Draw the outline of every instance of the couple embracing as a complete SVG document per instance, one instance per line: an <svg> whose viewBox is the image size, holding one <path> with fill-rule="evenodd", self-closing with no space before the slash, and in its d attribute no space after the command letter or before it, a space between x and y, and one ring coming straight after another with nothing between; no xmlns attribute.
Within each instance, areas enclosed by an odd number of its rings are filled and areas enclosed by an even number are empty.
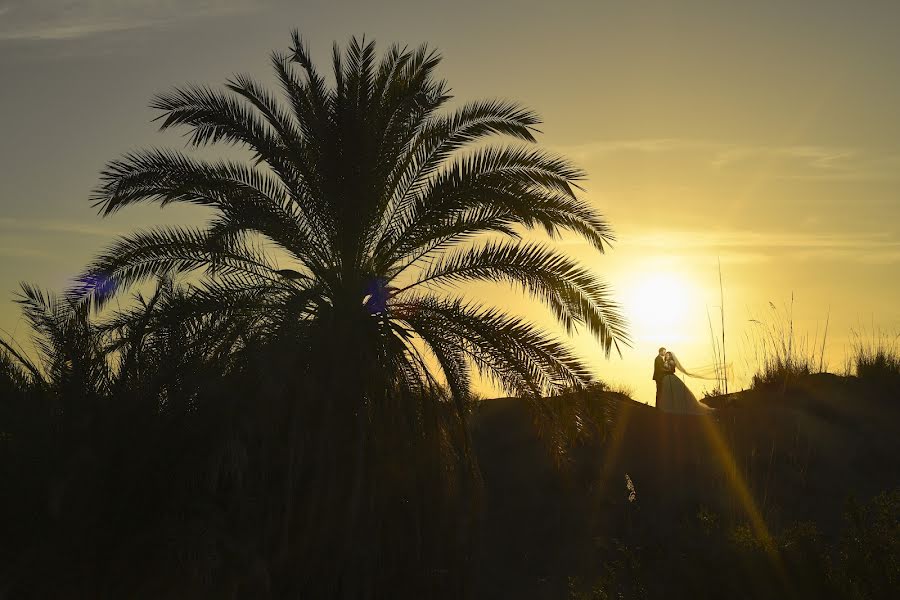
<svg viewBox="0 0 900 600"><path fill-rule="evenodd" d="M654 367L653 378L656 383L656 407L664 412L682 414L709 414L714 410L699 402L683 381L676 374L676 370L688 376L709 379L709 377L689 372L684 368L672 352L667 352L666 347L661 347L657 356L654 361Z"/></svg>

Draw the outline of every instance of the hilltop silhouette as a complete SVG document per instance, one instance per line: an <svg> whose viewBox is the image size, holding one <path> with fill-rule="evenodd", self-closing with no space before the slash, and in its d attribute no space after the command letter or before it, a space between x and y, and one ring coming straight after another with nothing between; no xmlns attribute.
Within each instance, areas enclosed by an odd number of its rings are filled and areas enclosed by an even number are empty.
<svg viewBox="0 0 900 600"><path fill-rule="evenodd" d="M616 392L598 391L590 397L597 414L606 415L608 430L573 448L561 469L538 434L530 414L519 398L483 400L473 413L473 435L486 489L479 576L480 597L567 598L572 577L585 589L632 598L693 598L846 597L849 578L871 577L872 590L858 590L861 597L889 597L897 582L900 504L900 411L897 388L827 373L801 377L784 392L777 388L750 390L704 400L717 409L714 417L668 415ZM885 490L894 494L886 500L886 529L841 565L838 548L853 523L848 523L848 501L861 507ZM767 544L782 566L766 563ZM630 502L626 476L633 482L636 498ZM834 562L831 572L823 563L826 552ZM868 565L850 564L851 559L872 562Z"/></svg>

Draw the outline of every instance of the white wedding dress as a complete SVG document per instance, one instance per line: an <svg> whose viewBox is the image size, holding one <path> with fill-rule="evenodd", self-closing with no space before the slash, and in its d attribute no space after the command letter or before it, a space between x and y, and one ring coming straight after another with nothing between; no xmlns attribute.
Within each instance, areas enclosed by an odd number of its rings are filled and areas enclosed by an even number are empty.
<svg viewBox="0 0 900 600"><path fill-rule="evenodd" d="M660 395L657 406L662 412L677 414L695 414L706 415L712 413L713 409L699 402L696 397L677 374L671 373L663 378L660 385ZM685 370L673 355L676 370L694 376Z"/></svg>

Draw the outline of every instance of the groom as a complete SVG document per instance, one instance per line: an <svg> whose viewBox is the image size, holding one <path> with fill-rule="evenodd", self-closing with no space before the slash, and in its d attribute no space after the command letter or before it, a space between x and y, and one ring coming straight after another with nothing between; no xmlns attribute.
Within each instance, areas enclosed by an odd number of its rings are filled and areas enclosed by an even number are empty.
<svg viewBox="0 0 900 600"><path fill-rule="evenodd" d="M661 387L661 383L664 377L669 374L674 373L674 370L667 368L665 362L666 347L660 347L657 356L654 361L653 379L656 384L656 405L659 405Z"/></svg>

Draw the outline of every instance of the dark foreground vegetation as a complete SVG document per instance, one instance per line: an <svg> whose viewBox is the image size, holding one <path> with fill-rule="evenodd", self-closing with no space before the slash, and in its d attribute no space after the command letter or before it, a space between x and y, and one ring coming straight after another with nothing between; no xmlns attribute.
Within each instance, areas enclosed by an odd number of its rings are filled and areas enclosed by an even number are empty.
<svg viewBox="0 0 900 600"><path fill-rule="evenodd" d="M662 414L616 393L595 394L594 401L609 418L606 435L585 440L558 469L537 435L529 413L517 398L482 402L473 413L474 436L485 487L485 509L479 565L479 597L604 599L618 598L893 598L900 584L900 526L900 373L893 373L893 388L885 385L882 372L876 380L823 374L800 378L786 390L754 390L704 401L719 408L713 419Z"/></svg>
<svg viewBox="0 0 900 600"><path fill-rule="evenodd" d="M473 453L466 456L453 455L454 435L464 435L444 413L434 412L431 429L420 425L419 434L380 440L379 454L369 466L380 488L369 497L377 528L369 537L338 538L329 523L344 517L352 480L305 463L292 473L284 455L292 433L287 423L268 418L295 383L254 374L251 364L239 375L180 380L162 369L141 388L122 391L117 404L73 407L26 379L3 358L0 457L3 481L0 597L13 598L295 598L299 597L656 598L894 598L900 574L900 395L883 380L820 374L799 379L786 390L755 390L705 401L719 407L714 419L669 415L602 388L545 399L546 413L536 421L532 402L516 398L476 401L468 409ZM347 566L374 565L363 590L320 589L313 577ZM164 406L148 407L137 401L151 384L167 399ZM256 356L263 371L289 369L274 353ZM311 547L303 556L313 564L294 565L288 547ZM290 519L286 494L296 494L297 517ZM175 345L162 355L196 359ZM204 373L203 364L193 364L191 373Z"/></svg>
<svg viewBox="0 0 900 600"><path fill-rule="evenodd" d="M580 172L564 160L531 147L492 145L492 135L532 144L536 115L508 102L473 102L444 115L449 89L432 75L440 58L430 50L392 48L378 61L373 46L356 40L334 54L334 87L325 84L296 33L290 53L271 56L286 102L282 105L248 77L236 76L225 93L194 86L157 97L163 128L184 126L194 146L223 141L250 150L248 162L206 162L176 151L141 151L109 163L94 199L104 215L138 202L199 204L210 210L207 226L162 228L125 235L97 257L61 297L24 285L19 299L33 335L30 353L11 339L0 340L0 598L273 598L455 598L890 597L897 585L898 390L895 359L868 358L857 379L826 375L780 378L780 384L706 401L720 408L712 419L666 416L590 382L590 369L563 343L520 318L454 295L451 285L476 280L512 282L545 303L565 328L590 330L606 353L628 341L623 320L603 281L551 247L527 241L527 229L576 233L602 251L611 238L606 222L572 191ZM473 368L490 377L516 398L476 402L469 391Z"/></svg>

